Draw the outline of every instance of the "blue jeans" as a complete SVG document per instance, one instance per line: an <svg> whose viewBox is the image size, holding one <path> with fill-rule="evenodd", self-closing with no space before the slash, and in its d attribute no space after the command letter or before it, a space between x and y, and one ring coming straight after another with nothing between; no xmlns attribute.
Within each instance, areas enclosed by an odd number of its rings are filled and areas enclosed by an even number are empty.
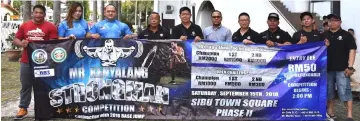
<svg viewBox="0 0 360 121"><path fill-rule="evenodd" d="M327 88L327 96L328 100L331 99L333 99L335 96L335 87L336 85L337 92L339 97L341 101L345 102L346 101L352 101L352 94L350 84L350 77L345 76L345 75L344 71L328 71L327 74L327 81L328 79Z"/></svg>

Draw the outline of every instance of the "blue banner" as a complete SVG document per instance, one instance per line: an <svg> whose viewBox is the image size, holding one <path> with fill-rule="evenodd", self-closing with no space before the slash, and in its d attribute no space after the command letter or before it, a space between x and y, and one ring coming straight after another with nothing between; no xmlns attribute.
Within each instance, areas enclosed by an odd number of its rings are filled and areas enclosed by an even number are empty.
<svg viewBox="0 0 360 121"><path fill-rule="evenodd" d="M116 39L104 39L100 40L68 40L39 42L31 43L29 50L30 63L34 71L35 83L34 87L35 97L35 119L63 118L94 119L105 118L128 119L177 119L198 120L202 119L209 120L326 120L326 75L327 55L324 43L313 43L276 47L268 47L264 45L244 45L237 43L228 43L204 41L200 42L167 40L133 40L129 41Z"/></svg>

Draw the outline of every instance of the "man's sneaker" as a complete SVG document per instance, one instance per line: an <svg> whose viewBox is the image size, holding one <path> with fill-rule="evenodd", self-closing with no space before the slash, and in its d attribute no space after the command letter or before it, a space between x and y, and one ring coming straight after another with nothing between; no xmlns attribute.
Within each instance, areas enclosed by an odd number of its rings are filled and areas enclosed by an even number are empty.
<svg viewBox="0 0 360 121"><path fill-rule="evenodd" d="M354 121L353 118L347 118L346 121Z"/></svg>
<svg viewBox="0 0 360 121"><path fill-rule="evenodd" d="M173 84L173 85L177 83L173 80L169 82L169 84Z"/></svg>
<svg viewBox="0 0 360 121"><path fill-rule="evenodd" d="M20 109L15 117L15 120L21 120L22 119L28 114L27 109L24 108L20 108Z"/></svg>

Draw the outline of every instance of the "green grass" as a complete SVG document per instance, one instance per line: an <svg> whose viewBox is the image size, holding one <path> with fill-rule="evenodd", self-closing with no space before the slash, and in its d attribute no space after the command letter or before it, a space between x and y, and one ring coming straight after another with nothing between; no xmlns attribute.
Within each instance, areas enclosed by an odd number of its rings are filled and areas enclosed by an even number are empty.
<svg viewBox="0 0 360 121"><path fill-rule="evenodd" d="M1 104L3 105L8 102L10 101L14 101L18 99L20 93L19 92L21 88L20 78L19 73L20 75L20 63L18 62L10 62L5 54L1 54Z"/></svg>

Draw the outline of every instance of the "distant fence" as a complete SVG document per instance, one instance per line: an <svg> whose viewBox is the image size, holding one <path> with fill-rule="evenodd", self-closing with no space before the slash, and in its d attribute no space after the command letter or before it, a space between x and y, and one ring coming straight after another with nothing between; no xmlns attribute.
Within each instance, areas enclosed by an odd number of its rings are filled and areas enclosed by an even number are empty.
<svg viewBox="0 0 360 121"><path fill-rule="evenodd" d="M2 21L1 23L1 27L0 31L1 30L0 34L2 35L0 36L1 42L1 50L2 52L10 48L11 46L11 42L7 42L6 40L11 33L16 33L22 22L23 21Z"/></svg>

